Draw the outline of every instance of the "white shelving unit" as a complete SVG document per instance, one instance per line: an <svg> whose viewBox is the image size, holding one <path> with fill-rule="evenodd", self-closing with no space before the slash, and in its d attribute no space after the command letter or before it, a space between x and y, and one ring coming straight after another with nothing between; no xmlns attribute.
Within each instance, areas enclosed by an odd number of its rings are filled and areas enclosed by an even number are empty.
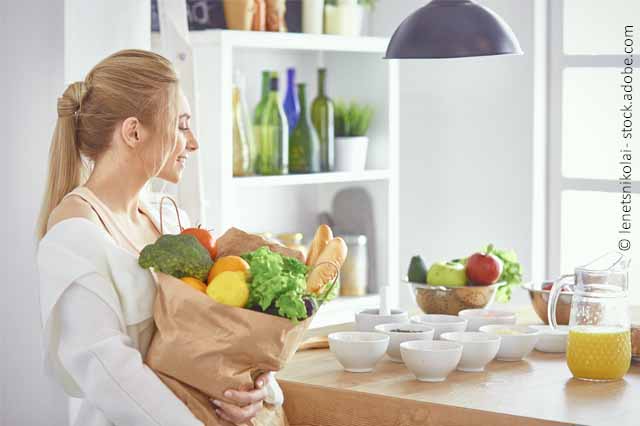
<svg viewBox="0 0 640 426"><path fill-rule="evenodd" d="M376 245L377 259L369 259L376 267L376 279L379 286L392 286L395 291L389 291L391 306L397 305L398 256L398 65L395 60L382 60L388 43L386 38L217 30L189 32L194 75L182 75L181 79L194 88L193 113L201 150L190 161L178 191L180 202L195 223L202 223L220 234L232 225L253 232L303 232L309 239L318 225L318 213L331 210L331 202L335 193L344 188L358 185L366 188L372 196L377 233L375 240L368 242ZM239 70L247 80L245 96L251 111L259 98L260 72L264 69L278 71L282 80L287 67L296 67L297 81L307 83L309 101L316 96L317 69L321 65L328 69L327 89L330 97L369 103L375 108L375 115L368 135L370 139L366 170L361 172L337 172L300 175L232 177L232 118L231 103L233 75ZM380 305L379 295L368 295L361 297L336 299L322 307L313 326L321 326L350 321L357 310ZM155 48L159 48L159 37L153 37Z"/></svg>

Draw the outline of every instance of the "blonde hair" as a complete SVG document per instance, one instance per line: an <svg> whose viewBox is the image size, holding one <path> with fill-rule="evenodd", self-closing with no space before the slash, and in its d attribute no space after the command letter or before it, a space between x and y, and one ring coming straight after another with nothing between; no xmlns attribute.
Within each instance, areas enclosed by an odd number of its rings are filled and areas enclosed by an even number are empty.
<svg viewBox="0 0 640 426"><path fill-rule="evenodd" d="M178 80L172 64L165 58L152 52L140 50L122 50L104 59L93 68L83 81L70 84L59 99L57 104L58 118L50 146L48 180L38 222L37 234L40 239L45 235L50 214L66 195L86 180L90 169L84 159L94 162L109 148L116 125L129 117L136 117L142 123L152 129L154 134L160 137L164 146L166 142L175 144L175 130L178 118L177 104Z"/></svg>

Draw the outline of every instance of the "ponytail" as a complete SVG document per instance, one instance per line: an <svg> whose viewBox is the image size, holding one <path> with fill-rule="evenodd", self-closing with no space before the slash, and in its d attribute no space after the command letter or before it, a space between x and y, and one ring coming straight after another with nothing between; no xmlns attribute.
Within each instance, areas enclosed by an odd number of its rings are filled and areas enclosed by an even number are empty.
<svg viewBox="0 0 640 426"><path fill-rule="evenodd" d="M70 84L59 99L57 105L58 117L51 144L49 155L49 167L48 176L44 198L39 216L37 231L39 240L46 234L49 217L51 213L67 194L81 184L86 177L85 169L77 142L77 130L78 118L81 108L82 100L86 92L84 81Z"/></svg>

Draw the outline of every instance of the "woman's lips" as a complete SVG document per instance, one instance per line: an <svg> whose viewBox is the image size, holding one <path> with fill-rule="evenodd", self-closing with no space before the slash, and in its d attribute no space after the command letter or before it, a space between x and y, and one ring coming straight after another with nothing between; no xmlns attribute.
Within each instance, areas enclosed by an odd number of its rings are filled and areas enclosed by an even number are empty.
<svg viewBox="0 0 640 426"><path fill-rule="evenodd" d="M183 155L179 156L178 156L176 161L182 165L183 166L184 166L186 162L188 157Z"/></svg>

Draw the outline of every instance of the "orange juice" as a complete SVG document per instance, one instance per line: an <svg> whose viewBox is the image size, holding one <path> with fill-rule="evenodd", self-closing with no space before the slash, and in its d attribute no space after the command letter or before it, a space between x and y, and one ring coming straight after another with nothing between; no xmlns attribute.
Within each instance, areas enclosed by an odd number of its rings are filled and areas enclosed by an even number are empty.
<svg viewBox="0 0 640 426"><path fill-rule="evenodd" d="M616 380L622 378L630 367L631 353L630 330L619 327L578 326L569 331L567 350L567 365L576 378L592 380Z"/></svg>

